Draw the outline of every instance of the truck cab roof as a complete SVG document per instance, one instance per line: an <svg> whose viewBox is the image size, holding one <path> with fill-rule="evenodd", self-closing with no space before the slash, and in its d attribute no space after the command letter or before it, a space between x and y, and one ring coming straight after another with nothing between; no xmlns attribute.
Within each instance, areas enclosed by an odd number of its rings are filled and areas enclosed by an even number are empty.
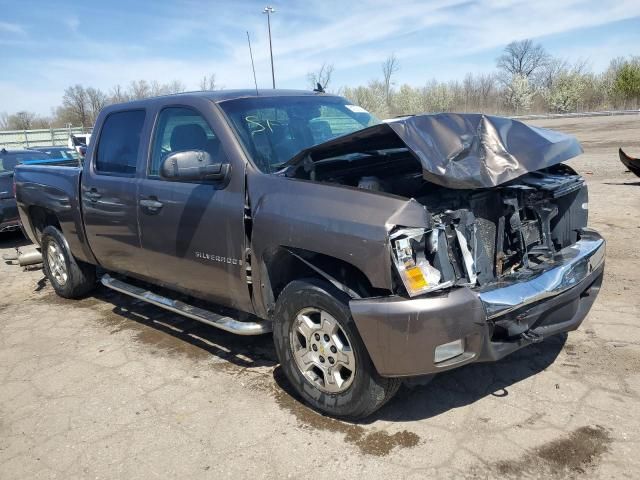
<svg viewBox="0 0 640 480"><path fill-rule="evenodd" d="M229 90L201 91L185 92L148 98L139 100L135 100L111 105L104 109L109 109L118 110L125 106L129 107L134 106L142 106L159 103L164 103L168 101L174 102L178 99L199 98L203 98L208 99L215 103L242 98L253 98L288 97L311 96L336 96L334 95L305 90L285 89L231 89Z"/></svg>

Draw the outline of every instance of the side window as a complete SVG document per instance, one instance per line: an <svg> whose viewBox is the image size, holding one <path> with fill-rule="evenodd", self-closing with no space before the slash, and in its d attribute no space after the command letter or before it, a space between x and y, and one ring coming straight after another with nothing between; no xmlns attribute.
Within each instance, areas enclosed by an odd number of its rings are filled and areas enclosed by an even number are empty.
<svg viewBox="0 0 640 480"><path fill-rule="evenodd" d="M96 155L95 168L96 172L135 175L140 142L145 116L145 110L133 110L113 113L106 118L101 131Z"/></svg>
<svg viewBox="0 0 640 480"><path fill-rule="evenodd" d="M169 107L160 112L154 136L151 163L149 170L149 176L158 176L162 162L171 153L188 150L200 150L208 152L214 160L220 158L222 154L220 142L202 115L191 109L182 107Z"/></svg>

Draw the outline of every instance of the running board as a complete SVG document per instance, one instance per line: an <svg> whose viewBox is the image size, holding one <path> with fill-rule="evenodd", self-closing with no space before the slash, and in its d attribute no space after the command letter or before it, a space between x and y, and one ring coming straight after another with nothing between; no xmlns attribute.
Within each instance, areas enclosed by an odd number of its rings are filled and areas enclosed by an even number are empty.
<svg viewBox="0 0 640 480"><path fill-rule="evenodd" d="M272 331L272 327L271 322L263 321L245 322L221 315L165 297L159 295L139 287L135 286L114 278L105 273L101 278L101 282L104 286L127 295L173 312L238 335L258 335L268 333Z"/></svg>

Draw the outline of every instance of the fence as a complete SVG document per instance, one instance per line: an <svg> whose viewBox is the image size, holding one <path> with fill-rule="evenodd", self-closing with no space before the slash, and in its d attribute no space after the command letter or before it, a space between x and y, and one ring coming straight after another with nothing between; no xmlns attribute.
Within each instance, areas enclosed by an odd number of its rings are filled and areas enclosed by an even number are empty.
<svg viewBox="0 0 640 480"><path fill-rule="evenodd" d="M559 113L537 114L531 114L515 116L511 116L511 118L522 120L547 119L558 118L585 117L630 115L640 115L640 110L613 110L611 111L578 112L570 113Z"/></svg>
<svg viewBox="0 0 640 480"><path fill-rule="evenodd" d="M0 148L15 149L43 146L67 146L69 134L77 134L90 133L90 129L86 129L81 127L75 127L73 128L41 129L31 130L0 131Z"/></svg>

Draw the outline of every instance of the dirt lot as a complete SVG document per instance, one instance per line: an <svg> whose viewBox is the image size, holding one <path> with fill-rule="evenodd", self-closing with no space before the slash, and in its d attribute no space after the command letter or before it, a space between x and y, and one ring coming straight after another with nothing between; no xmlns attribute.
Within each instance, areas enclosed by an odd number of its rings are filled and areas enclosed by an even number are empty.
<svg viewBox="0 0 640 480"><path fill-rule="evenodd" d="M313 413L293 399L276 363L270 337L240 338L178 317L102 289L83 301L67 301L56 297L39 269L27 271L1 263L0 330L0 479L37 478L301 478L332 473L339 478L490 478L553 477L640 478L640 275L640 179L626 173L617 158L618 145L628 146L631 154L640 155L640 116L538 121L534 123L577 134L586 153L571 163L587 178L590 186L591 224L608 239L607 276L597 304L579 330L525 349L496 364L474 365L441 375L427 385L403 386L396 398L366 423L348 425ZM19 236L4 237L0 244L0 254L23 242Z"/></svg>

